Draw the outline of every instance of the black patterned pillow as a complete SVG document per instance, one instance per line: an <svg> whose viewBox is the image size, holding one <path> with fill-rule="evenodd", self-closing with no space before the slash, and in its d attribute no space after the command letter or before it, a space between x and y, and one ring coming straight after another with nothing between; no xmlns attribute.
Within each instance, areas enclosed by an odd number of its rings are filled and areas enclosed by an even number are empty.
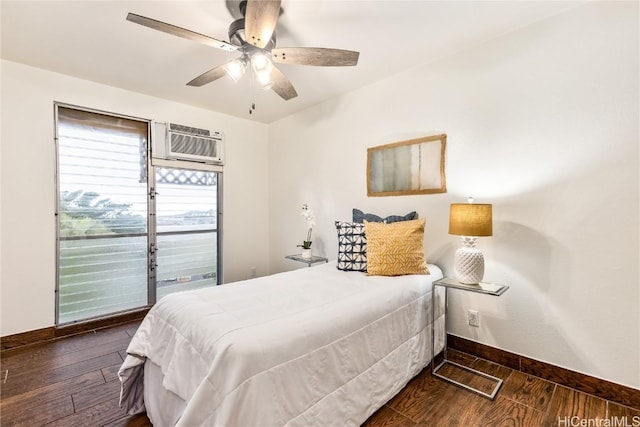
<svg viewBox="0 0 640 427"><path fill-rule="evenodd" d="M374 214L365 213L360 210L354 208L352 211L352 219L354 223L363 223L365 220L369 222L382 222L387 224L396 222L413 220L418 219L417 212L413 211L403 216L397 215L391 215L383 218Z"/></svg>
<svg viewBox="0 0 640 427"><path fill-rule="evenodd" d="M339 221L335 221L335 225L337 230L338 242L338 251L337 268L346 271L356 271L367 272L366 245L366 241L364 224L345 222Z"/></svg>

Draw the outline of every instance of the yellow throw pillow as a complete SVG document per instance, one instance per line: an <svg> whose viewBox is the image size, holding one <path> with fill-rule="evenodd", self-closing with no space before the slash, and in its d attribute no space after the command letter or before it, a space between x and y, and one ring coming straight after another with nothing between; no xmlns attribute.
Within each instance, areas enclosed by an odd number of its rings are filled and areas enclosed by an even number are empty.
<svg viewBox="0 0 640 427"><path fill-rule="evenodd" d="M424 254L424 247L423 240L425 223L424 219L414 220L390 223L391 224L364 221L365 227L365 234L367 241L367 275L393 276L413 274L429 274L429 272Z"/></svg>

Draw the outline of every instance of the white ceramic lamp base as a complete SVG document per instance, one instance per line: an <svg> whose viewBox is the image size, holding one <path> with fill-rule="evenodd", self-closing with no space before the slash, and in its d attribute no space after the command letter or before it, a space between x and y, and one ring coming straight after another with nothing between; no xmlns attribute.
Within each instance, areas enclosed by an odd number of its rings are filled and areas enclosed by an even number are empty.
<svg viewBox="0 0 640 427"><path fill-rule="evenodd" d="M454 269L456 279L461 283L466 284L477 284L482 281L484 274L484 258L481 251L474 247L465 246L458 249L455 254Z"/></svg>

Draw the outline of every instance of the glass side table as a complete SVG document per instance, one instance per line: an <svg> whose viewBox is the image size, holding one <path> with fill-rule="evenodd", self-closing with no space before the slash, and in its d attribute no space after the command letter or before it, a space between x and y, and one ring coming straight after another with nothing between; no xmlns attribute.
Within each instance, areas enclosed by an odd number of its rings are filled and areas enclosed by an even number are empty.
<svg viewBox="0 0 640 427"><path fill-rule="evenodd" d="M284 258L289 259L294 261L301 262L307 264L308 268L315 264L325 262L323 263L328 263L328 259L324 257L316 256L311 256L311 258L303 258L300 254L297 254L293 255L288 255Z"/></svg>
<svg viewBox="0 0 640 427"><path fill-rule="evenodd" d="M435 295L432 299L432 352L433 356L432 367L432 375L446 381L493 400L502 385L503 380L499 378L474 369L457 363L447 359L447 350L446 313L448 304L447 299L447 292L449 288L457 289L489 295L494 296L500 296L509 288L508 286L482 282L476 285L462 284L452 277L445 277L433 282L434 287L441 286L445 288L445 303L444 354L444 360L435 367ZM488 393L457 381L438 372L447 364L482 377L496 383L492 390Z"/></svg>

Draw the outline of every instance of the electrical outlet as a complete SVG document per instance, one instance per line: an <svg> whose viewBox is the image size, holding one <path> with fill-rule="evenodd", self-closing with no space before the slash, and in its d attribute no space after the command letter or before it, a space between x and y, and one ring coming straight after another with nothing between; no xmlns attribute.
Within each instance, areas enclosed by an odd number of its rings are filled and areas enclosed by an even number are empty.
<svg viewBox="0 0 640 427"><path fill-rule="evenodd" d="M255 278L257 273L256 272L256 267L250 267L250 278Z"/></svg>
<svg viewBox="0 0 640 427"><path fill-rule="evenodd" d="M479 312L475 310L468 310L468 323L470 326L479 327Z"/></svg>

